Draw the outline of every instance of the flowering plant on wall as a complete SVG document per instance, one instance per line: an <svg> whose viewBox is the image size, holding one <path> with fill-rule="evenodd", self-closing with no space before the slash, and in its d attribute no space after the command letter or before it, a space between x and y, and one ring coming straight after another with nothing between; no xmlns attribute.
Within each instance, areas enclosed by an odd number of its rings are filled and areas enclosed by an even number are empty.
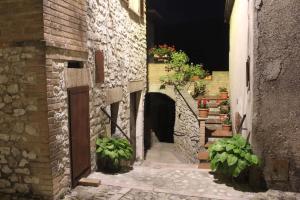
<svg viewBox="0 0 300 200"><path fill-rule="evenodd" d="M198 108L201 109L207 109L208 107L208 100L204 99L202 99L198 101Z"/></svg>
<svg viewBox="0 0 300 200"><path fill-rule="evenodd" d="M165 44L163 45L159 45L152 48L148 50L149 55L153 57L155 61L160 62L168 62L170 59L172 53L176 51L176 50L174 46L169 46Z"/></svg>

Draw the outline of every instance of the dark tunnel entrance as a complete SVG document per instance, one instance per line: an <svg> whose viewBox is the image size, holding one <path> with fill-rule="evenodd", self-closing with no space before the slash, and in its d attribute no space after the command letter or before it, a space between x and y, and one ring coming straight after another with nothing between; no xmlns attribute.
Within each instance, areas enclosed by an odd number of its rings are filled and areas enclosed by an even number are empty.
<svg viewBox="0 0 300 200"><path fill-rule="evenodd" d="M160 142L173 143L174 141L174 136L175 114L175 101L166 95L159 93L147 93L145 99L145 136L144 140L145 146L145 151L151 147L151 132L153 132Z"/></svg>

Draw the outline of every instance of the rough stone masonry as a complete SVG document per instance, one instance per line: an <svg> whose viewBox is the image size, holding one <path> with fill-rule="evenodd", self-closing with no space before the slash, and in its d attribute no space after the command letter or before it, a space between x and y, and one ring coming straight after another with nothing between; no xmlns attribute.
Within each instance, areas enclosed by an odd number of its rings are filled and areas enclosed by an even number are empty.
<svg viewBox="0 0 300 200"><path fill-rule="evenodd" d="M119 102L119 117L117 121L123 130L130 136L130 93L139 92L141 101L138 106L136 134L137 159L143 159L143 114L144 96L146 85L146 27L145 18L142 12L140 17L128 9L128 2L121 0L100 1L96 0L47 0L43 1L35 0L31 1L23 0L0 1L0 4L0 111L0 199L59 199L70 190L71 180L68 96L67 88L85 85L89 85L89 110L91 154L92 170L95 170L95 140L99 134L110 134L108 121L99 108L104 107L110 114L110 104ZM95 53L98 49L104 52L104 83L95 83ZM76 61L83 64L83 69L68 69L68 61Z"/></svg>

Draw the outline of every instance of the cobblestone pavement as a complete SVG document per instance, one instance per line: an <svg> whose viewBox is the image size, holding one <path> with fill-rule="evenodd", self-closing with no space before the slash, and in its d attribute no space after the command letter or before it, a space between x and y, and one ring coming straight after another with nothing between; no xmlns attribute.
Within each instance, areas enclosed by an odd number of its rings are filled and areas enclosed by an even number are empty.
<svg viewBox="0 0 300 200"><path fill-rule="evenodd" d="M93 178L100 179L102 183L100 187L87 187L77 186L64 200L215 200L219 199L228 200L245 200L249 199L254 200L300 200L300 194L290 193L286 193L279 191L272 191L257 193L253 193L250 189L245 186L230 186L215 179L213 175L207 170L199 170L196 165L184 164L181 159L178 159L178 153L174 153L172 146L164 144L159 144L154 146L148 153L145 161L141 163L136 163L133 169L129 172L112 175L100 173L93 173L88 178Z"/></svg>
<svg viewBox="0 0 300 200"><path fill-rule="evenodd" d="M101 179L102 185L99 187L86 187L78 186L65 200L100 200L104 199L121 200L178 200L182 199L191 200L199 200L216 199L241 200L253 199L255 193L247 191L247 188L237 188L228 186L223 183L219 183L207 170L200 170L191 165L188 165L152 163L152 166L134 166L134 169L126 173L112 175L100 173L94 173L89 176L89 178L94 178Z"/></svg>

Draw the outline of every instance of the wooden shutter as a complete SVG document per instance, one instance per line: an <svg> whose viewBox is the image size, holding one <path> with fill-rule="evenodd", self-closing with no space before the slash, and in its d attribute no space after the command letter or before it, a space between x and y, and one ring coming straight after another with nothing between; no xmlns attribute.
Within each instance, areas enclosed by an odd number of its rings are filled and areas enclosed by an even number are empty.
<svg viewBox="0 0 300 200"><path fill-rule="evenodd" d="M98 83L104 83L104 56L103 51L98 50L98 51L95 52L95 64L96 68L95 71L96 69L95 76L95 82Z"/></svg>

